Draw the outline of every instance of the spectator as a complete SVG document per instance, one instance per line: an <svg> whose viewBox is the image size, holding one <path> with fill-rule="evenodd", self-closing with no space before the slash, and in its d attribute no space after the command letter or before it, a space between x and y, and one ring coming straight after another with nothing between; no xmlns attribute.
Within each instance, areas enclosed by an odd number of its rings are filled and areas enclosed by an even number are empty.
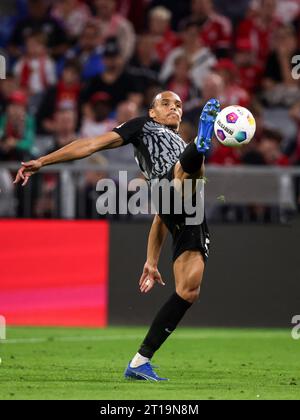
<svg viewBox="0 0 300 420"><path fill-rule="evenodd" d="M115 121L111 116L112 110L112 98L108 93L104 92L95 92L92 96L87 104L84 105L83 118L81 129L81 136L85 138L90 137L101 135L112 130L116 126Z"/></svg>
<svg viewBox="0 0 300 420"><path fill-rule="evenodd" d="M40 218L50 218L57 217L58 211L57 205L58 199L58 193L60 188L59 175L55 173L49 174L41 174L39 180L40 189L34 204L34 216ZM73 109L60 109L56 111L52 128L53 134L53 145L47 153L54 151L68 144L73 141L78 137L76 132L77 122L77 112Z"/></svg>
<svg viewBox="0 0 300 420"><path fill-rule="evenodd" d="M226 17L230 19L234 26L238 22L245 17L246 14L249 6L249 3L253 0L242 0L236 1L220 0L213 0L214 5L216 9L221 15L225 15Z"/></svg>
<svg viewBox="0 0 300 420"><path fill-rule="evenodd" d="M200 92L198 100L193 101L193 107L186 110L183 117L185 121L187 121L193 126L197 128L199 123L199 117L201 110L209 99L213 98L217 98L223 105L223 98L225 97L224 88L225 90L224 81L221 76L217 74L212 72L210 73L203 79L202 88Z"/></svg>
<svg viewBox="0 0 300 420"><path fill-rule="evenodd" d="M10 95L6 113L0 117L0 160L8 160L12 161L30 159L35 135L35 125L34 118L26 113L27 98L24 92L17 90Z"/></svg>
<svg viewBox="0 0 300 420"><path fill-rule="evenodd" d="M8 104L10 95L16 90L17 90L17 82L15 78L12 73L8 73L7 75L6 73L6 79L0 81L0 115L2 115L5 111Z"/></svg>
<svg viewBox="0 0 300 420"><path fill-rule="evenodd" d="M186 0L187 1L162 0L152 0L148 3L150 3L150 9L154 8L158 6L162 6L171 11L172 13L172 29L177 32L178 30L179 22L184 18L188 16L190 11L190 1Z"/></svg>
<svg viewBox="0 0 300 420"><path fill-rule="evenodd" d="M56 111L54 118L53 130L54 136L53 140L54 142L53 151L66 145L73 141L78 137L76 132L77 122L77 112L73 109L60 109Z"/></svg>
<svg viewBox="0 0 300 420"><path fill-rule="evenodd" d="M224 88L222 102L223 107L231 105L238 105L246 107L250 106L250 96L244 88L239 85L238 80L238 69L234 62L227 58L223 58L225 59L220 59L215 67L215 71L222 77L224 84Z"/></svg>
<svg viewBox="0 0 300 420"><path fill-rule="evenodd" d="M174 72L175 62L179 56L185 55L191 66L190 70L191 79L197 88L201 89L202 87L203 80L210 71L216 62L216 58L212 53L209 48L205 47L198 36L199 28L197 21L189 21L184 28L181 35L183 43L182 46L178 47L171 52L164 63L160 75L160 82L165 83Z"/></svg>
<svg viewBox="0 0 300 420"><path fill-rule="evenodd" d="M219 99L222 104L223 104L225 93L224 91L225 87L224 79L219 75L215 73L211 73L207 75L203 81L203 84L201 94L201 105L204 106L207 101L211 98L215 98Z"/></svg>
<svg viewBox="0 0 300 420"><path fill-rule="evenodd" d="M68 50L63 61L61 65L63 66L66 60L76 60L80 63L81 67L81 76L82 80L87 80L100 74L104 71L103 56L103 52L104 48L103 43L103 37L99 25L94 21L89 21L84 27L78 41L77 45L72 48L73 49Z"/></svg>
<svg viewBox="0 0 300 420"><path fill-rule="evenodd" d="M139 36L137 40L136 52L129 64L128 68L128 72L138 79L141 86L143 93L152 83L157 83L160 70L161 66L155 55L154 40L152 36L148 34L144 34Z"/></svg>
<svg viewBox="0 0 300 420"><path fill-rule="evenodd" d="M129 21L119 14L118 14L116 10L117 6L117 0L94 0L94 4L96 12L96 17L98 21L105 40L114 37L118 40L121 50L123 59L127 62L132 56L134 51L135 43L135 33L132 25Z"/></svg>
<svg viewBox="0 0 300 420"><path fill-rule="evenodd" d="M189 61L185 55L181 55L176 58L175 63L174 72L166 83L164 88L167 90L173 91L179 95L182 101L184 106L184 110L192 108L194 103L199 103L199 98L200 92L194 84L190 76L190 68L191 66Z"/></svg>
<svg viewBox="0 0 300 420"><path fill-rule="evenodd" d="M252 50L255 54L258 64L264 68L269 53L274 43L274 36L281 24L280 20L276 17L276 0L258 0L257 6L252 14L244 19L239 25L237 29L237 39L247 39L250 41Z"/></svg>
<svg viewBox="0 0 300 420"><path fill-rule="evenodd" d="M279 19L285 23L283 24L291 24L297 17L300 13L300 5L299 0L277 0L276 14Z"/></svg>
<svg viewBox="0 0 300 420"><path fill-rule="evenodd" d="M133 24L135 29L135 32L139 34L144 31L144 22L146 11L147 6L149 2L148 0L124 0L119 3L119 13Z"/></svg>
<svg viewBox="0 0 300 420"><path fill-rule="evenodd" d="M47 38L47 46L51 55L55 57L59 57L66 51L67 45L67 39L66 34L62 26L48 14L49 0L28 0L28 16L18 22L13 32L10 42L10 51L13 56L18 57L21 53L24 42L28 35L37 32L46 34Z"/></svg>
<svg viewBox="0 0 300 420"><path fill-rule="evenodd" d="M276 34L276 46L273 52L268 57L263 86L264 90L263 94L263 98L265 105L272 106L291 106L300 99L300 93L298 81L293 78L292 73L293 64L292 63L292 57L295 55L299 55L300 51L297 44L297 37L293 28L289 26L282 26Z"/></svg>
<svg viewBox="0 0 300 420"><path fill-rule="evenodd" d="M171 31L171 21L172 13L167 9L161 6L158 6L150 10L148 18L149 34L153 37L154 41L154 48L159 62L162 63L174 48L179 45L179 39L175 32Z"/></svg>
<svg viewBox="0 0 300 420"><path fill-rule="evenodd" d="M265 165L288 166L289 162L288 157L282 153L281 147L283 138L281 134L277 131L269 129L265 129L262 135L261 141L258 143L257 148L244 155L242 161L246 164Z"/></svg>
<svg viewBox="0 0 300 420"><path fill-rule="evenodd" d="M184 25L189 20L194 20L198 21L200 30L200 36L205 46L209 47L218 57L229 56L232 42L232 27L231 23L227 17L220 15L215 12L212 0L191 0L191 14L189 18L185 19L182 23Z"/></svg>
<svg viewBox="0 0 300 420"><path fill-rule="evenodd" d="M218 140L214 139L213 141L213 145L211 153L208 159L208 163L211 164L226 166L230 166L240 164L241 160L240 159L240 155L241 151L239 149L230 147L226 147L221 144Z"/></svg>
<svg viewBox="0 0 300 420"><path fill-rule="evenodd" d="M78 105L81 86L80 79L80 66L74 61L70 61L66 63L63 71L62 76L58 83L47 90L37 114L38 128L38 133L52 132L53 128L53 123L52 119L55 113L59 109L73 109L79 112Z"/></svg>
<svg viewBox="0 0 300 420"><path fill-rule="evenodd" d="M300 165L300 102L296 102L290 110L290 117L294 120L297 125L298 129L298 132L296 138L292 141L289 143L287 153L291 156L290 160L292 164Z"/></svg>
<svg viewBox="0 0 300 420"><path fill-rule="evenodd" d="M141 103L143 97L141 93L141 88L138 84L136 79L125 70L125 64L116 38L112 38L107 40L103 56L105 71L101 74L91 79L86 85L82 93L82 101L87 102L93 94L99 91L108 93L111 97L114 110L120 102L125 100L131 98L140 103Z"/></svg>
<svg viewBox="0 0 300 420"><path fill-rule="evenodd" d="M55 68L55 64L48 54L45 42L45 36L41 33L36 33L28 36L25 42L25 55L17 61L14 70L15 75L21 88L27 91L30 96L30 103L29 105L32 109L33 113L35 113L45 91L49 87L55 84L56 80Z"/></svg>
<svg viewBox="0 0 300 420"><path fill-rule="evenodd" d="M238 39L236 45L236 52L234 56L234 61L237 66L238 72L238 78L241 86L246 89L249 94L253 94L259 90L263 74L263 70L261 66L256 62L255 56L251 47L251 42L247 39Z"/></svg>
<svg viewBox="0 0 300 420"><path fill-rule="evenodd" d="M67 33L69 39L75 41L81 34L86 24L91 16L91 12L88 6L82 2L78 0L61 0L56 3L52 9L51 14L52 17L60 22L64 26Z"/></svg>
<svg viewBox="0 0 300 420"><path fill-rule="evenodd" d="M80 174L78 185L78 190L79 194L77 202L77 218L92 219L107 218L107 215L103 216L99 215L95 204L100 195L104 194L104 192L97 192L96 187L97 183L102 179L107 179L109 176L105 169L107 164L106 159L99 153L93 155L86 159L86 162L91 165L97 165L99 169L97 170L88 170ZM104 169L100 169L102 166Z"/></svg>

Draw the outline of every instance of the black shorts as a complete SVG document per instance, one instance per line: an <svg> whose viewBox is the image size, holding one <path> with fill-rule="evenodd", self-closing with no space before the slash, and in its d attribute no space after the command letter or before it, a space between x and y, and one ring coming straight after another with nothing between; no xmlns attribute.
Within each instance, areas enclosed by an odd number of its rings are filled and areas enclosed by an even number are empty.
<svg viewBox="0 0 300 420"><path fill-rule="evenodd" d="M161 219L167 227L171 234L173 239L173 263L183 252L195 250L201 253L206 263L209 255L210 238L207 223L205 217L203 222L198 225L185 225L185 219L192 216L184 213L179 215L174 213L171 208L170 214L163 214L160 210L158 213ZM174 177L174 165L168 173L160 179L167 179L171 182ZM171 194L171 203L173 203L172 196Z"/></svg>

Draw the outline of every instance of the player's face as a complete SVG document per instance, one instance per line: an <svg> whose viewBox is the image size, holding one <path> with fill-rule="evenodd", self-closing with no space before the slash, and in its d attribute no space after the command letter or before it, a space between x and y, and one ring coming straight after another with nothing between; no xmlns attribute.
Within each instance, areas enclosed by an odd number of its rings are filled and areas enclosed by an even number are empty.
<svg viewBox="0 0 300 420"><path fill-rule="evenodd" d="M178 95L171 92L165 92L158 95L155 100L155 106L150 111L150 116L157 122L172 128L178 130L181 120L183 111L182 110L182 103Z"/></svg>

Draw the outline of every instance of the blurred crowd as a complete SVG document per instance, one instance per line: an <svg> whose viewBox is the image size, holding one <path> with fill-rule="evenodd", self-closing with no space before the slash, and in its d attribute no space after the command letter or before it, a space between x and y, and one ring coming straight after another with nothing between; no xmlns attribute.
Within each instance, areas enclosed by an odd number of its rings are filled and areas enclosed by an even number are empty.
<svg viewBox="0 0 300 420"><path fill-rule="evenodd" d="M187 143L195 137L201 108L210 97L217 97L224 106L236 104L247 107L253 112L257 122L256 138L249 146L238 149L221 147L216 140L207 162L218 165L266 165L287 166L300 164L300 74L300 39L300 0L240 0L234 3L223 0L16 0L0 2L0 54L6 58L6 79L0 81L0 161L22 161L47 153L70 142L76 138L99 135L136 116L145 115L154 95L164 89L172 90L179 94L184 104L184 117L180 133ZM126 169L126 165L133 162L130 148L119 153L102 153L95 157L96 162L120 165L120 169ZM56 189L55 177L47 176L44 185L44 192L36 202L34 216L52 215L44 195ZM86 175L86 184L92 184L102 173Z"/></svg>

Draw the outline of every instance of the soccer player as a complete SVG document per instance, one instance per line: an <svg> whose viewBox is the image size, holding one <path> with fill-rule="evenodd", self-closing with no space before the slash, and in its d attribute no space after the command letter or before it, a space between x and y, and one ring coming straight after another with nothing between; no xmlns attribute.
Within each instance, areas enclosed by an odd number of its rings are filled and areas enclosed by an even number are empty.
<svg viewBox="0 0 300 420"><path fill-rule="evenodd" d="M180 97L173 92L167 91L157 95L150 108L148 117L135 118L105 134L94 138L77 140L66 146L48 155L22 164L16 176L15 183L22 181L22 186L26 185L30 177L44 166L84 158L100 150L116 148L131 142L135 149L135 157L147 180L159 179L176 180L182 183L188 179L196 181L203 175L204 155L210 146L214 122L221 106L217 100L211 99L205 106L200 117L198 135L194 141L187 146L178 134L183 111ZM139 350L129 363L125 371L126 378L160 381L166 379L158 376L151 365L151 359L155 353L175 329L187 311L198 298L206 260L209 252L209 233L205 219L198 225L187 225L184 211L180 216L170 210L170 214L159 213L155 215L148 239L147 260L139 284L141 293L148 293L156 283L165 285L157 268L161 249L168 231L173 235L173 266L175 278L175 292L162 307L156 316Z"/></svg>

